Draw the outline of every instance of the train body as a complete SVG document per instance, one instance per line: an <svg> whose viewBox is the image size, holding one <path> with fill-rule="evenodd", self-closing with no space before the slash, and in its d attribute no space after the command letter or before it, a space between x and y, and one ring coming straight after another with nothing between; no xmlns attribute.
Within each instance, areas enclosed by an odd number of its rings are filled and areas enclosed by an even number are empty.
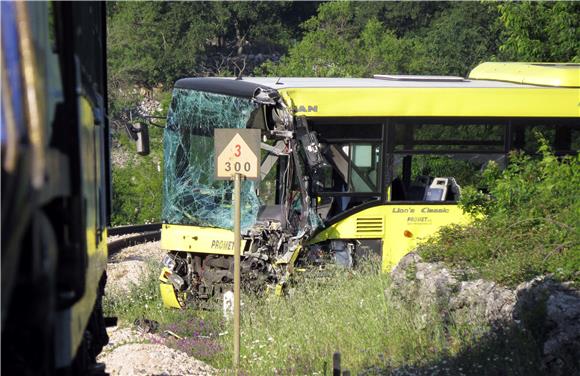
<svg viewBox="0 0 580 376"><path fill-rule="evenodd" d="M106 281L107 229L110 208L109 161L109 132L107 115L105 3L2 2L2 183L2 375L97 374L104 369L96 364L96 356L108 341L101 304Z"/></svg>
<svg viewBox="0 0 580 376"><path fill-rule="evenodd" d="M472 219L457 206L462 186L476 185L480 171L491 162L504 167L512 150L537 151L536 131L543 133L557 153L574 153L578 150L580 110L579 104L580 68L577 64L484 63L473 70L468 77L378 75L367 79L341 78L186 78L176 82L164 136L164 198L161 246L168 251L160 278L162 299L167 307L182 307L190 303L199 303L230 289L233 276L232 183L214 180L214 128L260 128L262 137L261 182L244 182L242 189L242 286L258 290L270 287L280 293L298 264L331 261L350 267L364 257L378 257L387 272L420 241L431 236L443 225L466 224Z"/></svg>

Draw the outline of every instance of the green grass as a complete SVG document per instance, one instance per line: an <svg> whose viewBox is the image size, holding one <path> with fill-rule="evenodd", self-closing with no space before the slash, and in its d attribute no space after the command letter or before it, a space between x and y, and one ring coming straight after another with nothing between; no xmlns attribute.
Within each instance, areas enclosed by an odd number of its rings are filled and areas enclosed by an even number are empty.
<svg viewBox="0 0 580 376"><path fill-rule="evenodd" d="M132 327L135 320L145 318L156 321L160 324L159 331L161 335L167 330L184 337L183 342L169 337L164 340L165 344L183 351L201 360L211 363L222 362L222 358L226 357L222 348L220 334L226 331L224 322L221 316L221 311L197 310L189 309L181 310L164 308L160 297L158 277L161 269L160 263L150 262L148 267L139 284L133 286L125 293L106 292L103 302L105 316L118 316L120 326L127 327Z"/></svg>
<svg viewBox="0 0 580 376"><path fill-rule="evenodd" d="M409 315L409 309L398 309L385 293L389 286L388 277L375 271L347 271L337 268L329 268L322 277L301 280L292 295L284 299L251 297L246 299L242 327L243 337L242 368L256 374L309 374L329 372L332 354L337 351L342 353L344 367L357 372L369 366L387 362L402 363L410 360L409 355L423 357L429 353L432 346L440 347L445 338L442 325L429 325L432 318L419 315Z"/></svg>
<svg viewBox="0 0 580 376"><path fill-rule="evenodd" d="M343 369L349 369L354 375L361 372L389 374L411 370L418 374L431 374L437 369L458 373L470 364L477 364L490 370L535 368L537 364L533 342L517 333L498 337L489 337L487 327L477 320L467 323L463 320L444 322L438 311L422 312L415 305L401 302L391 294L389 275L378 273L378 267L368 265L361 270L350 271L336 267L330 267L323 271L310 271L305 275L297 277L297 282L290 295L284 297L243 295L241 331L241 370L248 375L309 375L331 373L333 352L339 351L342 356ZM166 345L182 350L228 373L231 368L232 354L232 323L221 319L221 311L173 310L162 308L157 292L156 272L152 274L127 297L109 297L105 302L106 313L118 315L125 326L142 317L160 321L161 330L170 330L185 338L181 340L170 338L164 340ZM481 348L486 351L472 351Z"/></svg>

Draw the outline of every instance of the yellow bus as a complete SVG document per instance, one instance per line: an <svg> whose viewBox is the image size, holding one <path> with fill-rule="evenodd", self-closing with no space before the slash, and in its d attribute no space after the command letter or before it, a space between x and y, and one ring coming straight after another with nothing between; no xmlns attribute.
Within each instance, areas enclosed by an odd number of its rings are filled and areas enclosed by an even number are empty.
<svg viewBox="0 0 580 376"><path fill-rule="evenodd" d="M247 288L259 290L269 286L281 292L296 264L332 261L351 268L363 257L375 256L381 259L383 270L388 271L420 241L434 234L442 225L467 223L471 220L457 205L462 186L477 186L481 171L490 162L504 167L511 151L517 149L533 154L537 149L536 132L541 132L557 153L575 153L578 148L580 107L580 65L574 64L484 63L473 70L467 78L442 76L376 75L372 78L186 78L176 82L164 136L164 197L161 245L167 252L160 278L162 296L165 306L182 307L189 303L198 304L231 288L233 276L232 183L214 180L214 128L246 128L261 129L262 139L261 182L244 182L242 190L242 281Z"/></svg>

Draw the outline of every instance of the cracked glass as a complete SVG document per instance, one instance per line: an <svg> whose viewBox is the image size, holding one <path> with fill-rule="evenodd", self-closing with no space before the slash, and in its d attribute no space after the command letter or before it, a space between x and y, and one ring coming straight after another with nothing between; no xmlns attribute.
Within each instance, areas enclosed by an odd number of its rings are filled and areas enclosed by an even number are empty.
<svg viewBox="0 0 580 376"><path fill-rule="evenodd" d="M182 224L229 229L233 228L232 208L233 182L214 179L214 140L213 136L215 128L245 128L259 107L248 99L186 89L174 89L166 127L164 134L164 164L165 168L164 183L163 222L174 224ZM260 203L255 190L255 182L245 181L242 183L241 202L241 225L243 232L255 223Z"/></svg>

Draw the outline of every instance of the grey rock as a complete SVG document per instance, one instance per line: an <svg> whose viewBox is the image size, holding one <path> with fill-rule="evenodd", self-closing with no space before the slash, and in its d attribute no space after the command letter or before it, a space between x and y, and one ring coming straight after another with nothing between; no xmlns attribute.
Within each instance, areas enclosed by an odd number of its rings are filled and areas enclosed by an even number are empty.
<svg viewBox="0 0 580 376"><path fill-rule="evenodd" d="M570 283L560 283L553 280L551 275L535 277L530 281L520 284L515 290L517 301L513 314L515 319L532 332L535 338L540 342L542 351L542 361L543 373L551 375L580 375L580 291L573 288Z"/></svg>
<svg viewBox="0 0 580 376"><path fill-rule="evenodd" d="M392 284L389 294L403 301L416 301L420 309L428 310L437 307L447 320L452 316L454 320L477 323L481 318L493 328L500 330L513 326L517 326L531 333L540 344L543 352L542 363L544 373L552 375L580 375L580 291L573 288L571 283L558 283L549 276L541 276L521 284L512 290L491 281L480 279L461 281L460 276L473 274L469 271L454 270L441 263L427 263L414 251L402 258L391 274Z"/></svg>
<svg viewBox="0 0 580 376"><path fill-rule="evenodd" d="M478 317L483 316L487 322L507 322L512 320L512 315L516 300L516 296L514 292L497 284L494 282L481 279L470 281L465 281L460 283L457 293L452 296L449 303L451 311L474 311L478 313Z"/></svg>
<svg viewBox="0 0 580 376"><path fill-rule="evenodd" d="M441 308L447 306L452 294L458 287L459 281L443 263L429 263L423 262L420 256L413 251L404 257L391 273L393 289L399 297L406 301L411 299L417 301L422 308L427 309L435 305Z"/></svg>
<svg viewBox="0 0 580 376"><path fill-rule="evenodd" d="M403 257L395 267L391 273L391 276L394 280L404 278L406 277L406 272L412 267L418 263L422 262L422 258L415 252L410 252Z"/></svg>

